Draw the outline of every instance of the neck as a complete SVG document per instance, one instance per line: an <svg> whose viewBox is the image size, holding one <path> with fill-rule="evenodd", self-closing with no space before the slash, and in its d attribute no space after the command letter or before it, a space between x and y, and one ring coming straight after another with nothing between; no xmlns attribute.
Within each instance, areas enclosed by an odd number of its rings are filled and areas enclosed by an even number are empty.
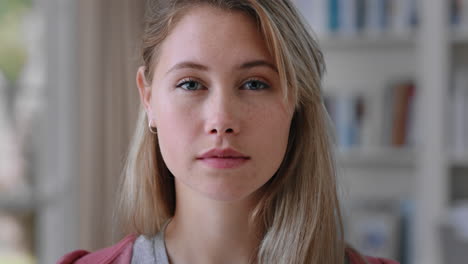
<svg viewBox="0 0 468 264"><path fill-rule="evenodd" d="M261 240L258 230L249 220L250 214L256 202L253 198L245 199L240 201L228 202L213 200L194 193L193 191L181 184L176 184L176 188L177 198L175 215L167 227L165 237L169 259L172 264L189 263L197 264L202 263L208 264L213 263L250 263Z"/></svg>

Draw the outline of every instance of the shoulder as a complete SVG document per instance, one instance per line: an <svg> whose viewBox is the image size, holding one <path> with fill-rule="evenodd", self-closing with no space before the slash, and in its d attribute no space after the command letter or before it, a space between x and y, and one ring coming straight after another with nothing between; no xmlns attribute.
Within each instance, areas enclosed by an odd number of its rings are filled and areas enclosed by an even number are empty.
<svg viewBox="0 0 468 264"><path fill-rule="evenodd" d="M393 260L391 260L383 258L366 257L366 258L369 263L370 264L399 264L399 263Z"/></svg>
<svg viewBox="0 0 468 264"><path fill-rule="evenodd" d="M90 252L83 250L78 250L68 253L58 260L57 264L129 264L132 256L133 244L136 238L136 235L129 235L116 244L110 247L98 250L94 252Z"/></svg>
<svg viewBox="0 0 468 264"><path fill-rule="evenodd" d="M368 263L364 262L361 256L358 252L351 248L347 248L346 251L346 255L349 261L348 263L351 264L399 264L399 263L393 260L386 259L384 258L380 258L370 257L366 256L365 259Z"/></svg>

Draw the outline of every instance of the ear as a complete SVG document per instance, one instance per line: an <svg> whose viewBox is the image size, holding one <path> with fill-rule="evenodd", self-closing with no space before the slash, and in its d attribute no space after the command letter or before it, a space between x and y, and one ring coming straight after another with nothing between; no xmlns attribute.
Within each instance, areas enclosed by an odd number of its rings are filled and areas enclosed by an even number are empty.
<svg viewBox="0 0 468 264"><path fill-rule="evenodd" d="M136 81L138 88L141 102L144 107L146 112L147 112L148 117L151 112L151 103L150 105L151 97L151 84L148 83L145 76L145 68L144 66L140 66L137 73L136 77Z"/></svg>

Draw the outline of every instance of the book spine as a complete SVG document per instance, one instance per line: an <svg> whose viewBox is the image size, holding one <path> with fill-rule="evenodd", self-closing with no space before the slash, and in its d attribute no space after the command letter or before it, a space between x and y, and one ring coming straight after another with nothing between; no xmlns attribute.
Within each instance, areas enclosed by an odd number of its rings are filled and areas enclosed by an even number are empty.
<svg viewBox="0 0 468 264"><path fill-rule="evenodd" d="M378 10L379 26L380 33L381 32L386 31L388 27L388 18L389 0L378 0L377 6Z"/></svg>
<svg viewBox="0 0 468 264"><path fill-rule="evenodd" d="M355 35L362 32L371 36L388 32L396 34L409 34L418 23L417 0L309 0L297 0L296 4L308 22L316 33L321 36L329 34L334 34ZM464 4L467 0L453 0L459 2L457 12L458 13L462 24L462 14L468 13L468 4ZM462 10L465 6L465 12Z"/></svg>
<svg viewBox="0 0 468 264"><path fill-rule="evenodd" d="M412 0L394 0L392 4L391 17L391 31L396 34L409 34L411 30L412 11L413 7Z"/></svg>
<svg viewBox="0 0 468 264"><path fill-rule="evenodd" d="M326 35L328 33L328 29L327 22L329 19L329 0L312 0L307 2L311 3L310 4L310 15L306 15L308 18L308 20L311 25L313 30L320 36Z"/></svg>
<svg viewBox="0 0 468 264"><path fill-rule="evenodd" d="M403 83L395 87L395 99L394 103L395 107L395 114L393 122L392 145L400 147L407 144L407 122L409 115L409 108L410 98L412 91L412 85L409 83Z"/></svg>
<svg viewBox="0 0 468 264"><path fill-rule="evenodd" d="M453 26L457 27L460 25L461 19L461 0L450 0L450 22Z"/></svg>
<svg viewBox="0 0 468 264"><path fill-rule="evenodd" d="M340 27L339 22L339 16L340 18L339 11L339 4L340 0L329 0L329 31L333 33L334 33L338 32Z"/></svg>
<svg viewBox="0 0 468 264"><path fill-rule="evenodd" d="M459 69L455 72L454 79L453 104L453 130L454 134L453 139L453 150L456 155L462 155L466 153L468 144L467 140L468 130L468 69L464 68L465 69Z"/></svg>
<svg viewBox="0 0 468 264"><path fill-rule="evenodd" d="M466 33L468 32L468 0L461 0L460 5L460 22L459 31Z"/></svg>
<svg viewBox="0 0 468 264"><path fill-rule="evenodd" d="M468 81L467 81L464 87L463 105L464 110L463 121L462 121L464 125L463 127L463 131L464 135L462 145L463 143L463 153L464 157L467 157L468 155ZM467 73L468 75L468 72L466 72Z"/></svg>
<svg viewBox="0 0 468 264"><path fill-rule="evenodd" d="M381 14L381 0L366 0L366 7L367 9L365 21L366 21L365 30L366 34L370 35L374 35L378 34L382 31L381 26L381 22L380 18Z"/></svg>
<svg viewBox="0 0 468 264"><path fill-rule="evenodd" d="M415 117L416 113L416 99L417 89L413 81L409 85L408 112L408 116L406 122L407 122L406 127L406 145L411 146L416 146L417 144L417 136L415 128L416 127L415 123L416 119Z"/></svg>
<svg viewBox="0 0 468 264"><path fill-rule="evenodd" d="M366 0L356 0L356 23L357 31L361 32L365 29L366 23L367 9L366 4Z"/></svg>
<svg viewBox="0 0 468 264"><path fill-rule="evenodd" d="M339 0L340 7L339 5L340 15L340 33L344 34L345 35L355 35L357 32L357 16L356 1L358 0L341 0L340 2Z"/></svg>
<svg viewBox="0 0 468 264"><path fill-rule="evenodd" d="M363 95L363 114L361 126L360 141L360 146L364 149L370 149L374 147L378 144L379 127L381 119L379 115L378 109L380 109L381 103L376 101L380 98L376 92L368 92Z"/></svg>
<svg viewBox="0 0 468 264"><path fill-rule="evenodd" d="M409 4L409 29L411 30L417 26L418 26L419 22L418 7L419 1L422 1L420 0L407 0Z"/></svg>
<svg viewBox="0 0 468 264"><path fill-rule="evenodd" d="M338 143L339 147L344 150L349 149L353 144L354 131L353 130L354 114L354 110L353 101L349 95L342 95L337 98L336 113L336 124Z"/></svg>
<svg viewBox="0 0 468 264"><path fill-rule="evenodd" d="M387 146L391 145L392 120L394 119L394 89L393 85L390 85L385 88L384 93L383 111L382 114L383 114L382 121L382 130L381 143L383 146Z"/></svg>
<svg viewBox="0 0 468 264"><path fill-rule="evenodd" d="M394 87L394 91L395 97L393 102L394 106L394 114L392 122L391 145L394 146L399 146L403 145L404 136L402 133L403 129L402 124L403 126L404 112L404 99L405 87L401 84Z"/></svg>

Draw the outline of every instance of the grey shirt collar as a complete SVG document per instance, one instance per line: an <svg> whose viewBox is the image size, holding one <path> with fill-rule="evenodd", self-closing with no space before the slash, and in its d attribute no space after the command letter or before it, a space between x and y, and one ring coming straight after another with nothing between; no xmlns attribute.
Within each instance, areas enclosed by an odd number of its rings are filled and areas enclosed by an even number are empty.
<svg viewBox="0 0 468 264"><path fill-rule="evenodd" d="M133 252L132 257L131 264L169 264L169 262L164 238L165 230L169 222L169 219L163 226L161 230L153 238L149 238L141 234L136 240L133 246Z"/></svg>

